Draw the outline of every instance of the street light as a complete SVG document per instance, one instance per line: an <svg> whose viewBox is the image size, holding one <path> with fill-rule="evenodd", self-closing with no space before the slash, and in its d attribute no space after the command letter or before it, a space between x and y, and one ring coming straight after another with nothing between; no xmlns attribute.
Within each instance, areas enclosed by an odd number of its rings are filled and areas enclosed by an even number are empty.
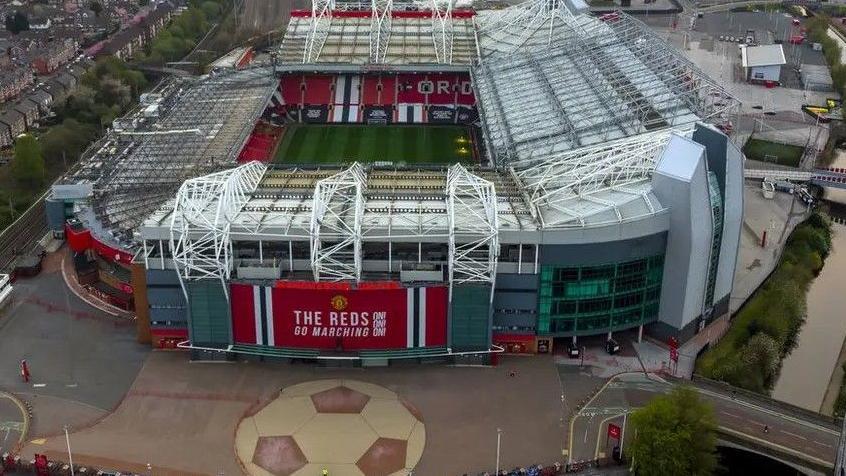
<svg viewBox="0 0 846 476"><path fill-rule="evenodd" d="M69 464L71 476L74 476L74 469L71 450L70 445L68 429L67 425L64 425L63 427L66 438L66 442L69 462Z"/></svg>
<svg viewBox="0 0 846 476"><path fill-rule="evenodd" d="M502 431L501 428L497 428L497 432L496 455L496 470L495 474L498 476L500 472L500 457L501 439L501 435Z"/></svg>

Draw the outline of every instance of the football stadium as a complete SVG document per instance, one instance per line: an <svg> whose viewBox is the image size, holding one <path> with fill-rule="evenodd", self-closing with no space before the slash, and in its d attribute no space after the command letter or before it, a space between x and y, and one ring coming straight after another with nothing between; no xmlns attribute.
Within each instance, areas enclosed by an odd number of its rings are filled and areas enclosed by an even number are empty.
<svg viewBox="0 0 846 476"><path fill-rule="evenodd" d="M195 359L299 359L385 365L397 359L486 362L497 352L543 353L561 350L582 337L634 329L657 338L687 340L728 310L742 221L742 154L728 136L739 102L640 22L622 13L593 15L581 0L533 0L503 9L478 11L454 7L452 2L404 3L381 0L365 4L326 0L314 0L310 10L292 12L284 37L268 61L216 70L207 76L172 78L142 97L138 109L116 121L75 170L54 187L47 205L48 222L72 248L77 279L101 299L137 314L139 340L161 348L188 348Z"/></svg>

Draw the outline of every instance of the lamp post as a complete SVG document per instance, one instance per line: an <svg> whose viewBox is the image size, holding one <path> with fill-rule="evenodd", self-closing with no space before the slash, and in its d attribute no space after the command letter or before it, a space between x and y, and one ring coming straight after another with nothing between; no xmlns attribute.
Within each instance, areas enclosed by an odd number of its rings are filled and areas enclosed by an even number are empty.
<svg viewBox="0 0 846 476"><path fill-rule="evenodd" d="M69 464L71 476L74 476L74 467L72 458L72 454L70 445L68 429L67 425L64 425L63 427L66 439L67 450L68 454Z"/></svg>
<svg viewBox="0 0 846 476"><path fill-rule="evenodd" d="M501 439L501 435L502 431L501 428L497 428L497 432L496 455L496 470L495 475L499 476L500 470L500 459Z"/></svg>

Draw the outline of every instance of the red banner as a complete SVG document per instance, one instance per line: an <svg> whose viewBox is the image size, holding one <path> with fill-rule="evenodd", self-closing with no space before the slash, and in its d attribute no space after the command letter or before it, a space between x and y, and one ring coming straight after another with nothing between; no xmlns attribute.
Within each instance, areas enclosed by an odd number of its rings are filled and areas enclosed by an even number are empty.
<svg viewBox="0 0 846 476"><path fill-rule="evenodd" d="M231 284L231 293L234 343L300 348L331 349L342 351L369 349L395 349L446 345L447 289L443 286L419 288L403 288L396 285L348 289L338 286L325 287L322 283L294 282L278 283L273 287L257 286L246 284Z"/></svg>
<svg viewBox="0 0 846 476"><path fill-rule="evenodd" d="M610 424L609 422L608 429L608 436L611 438L619 439L621 435L621 428L614 424Z"/></svg>

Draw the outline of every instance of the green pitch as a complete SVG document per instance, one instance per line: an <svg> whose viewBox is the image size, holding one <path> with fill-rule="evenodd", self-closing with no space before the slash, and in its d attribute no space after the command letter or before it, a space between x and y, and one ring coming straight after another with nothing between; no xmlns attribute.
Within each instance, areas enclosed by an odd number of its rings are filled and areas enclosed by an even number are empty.
<svg viewBox="0 0 846 476"><path fill-rule="evenodd" d="M334 125L313 125L293 124L288 126L274 158L274 163L330 163L390 161L396 165L469 163L473 162L473 146L468 128L459 126Z"/></svg>

